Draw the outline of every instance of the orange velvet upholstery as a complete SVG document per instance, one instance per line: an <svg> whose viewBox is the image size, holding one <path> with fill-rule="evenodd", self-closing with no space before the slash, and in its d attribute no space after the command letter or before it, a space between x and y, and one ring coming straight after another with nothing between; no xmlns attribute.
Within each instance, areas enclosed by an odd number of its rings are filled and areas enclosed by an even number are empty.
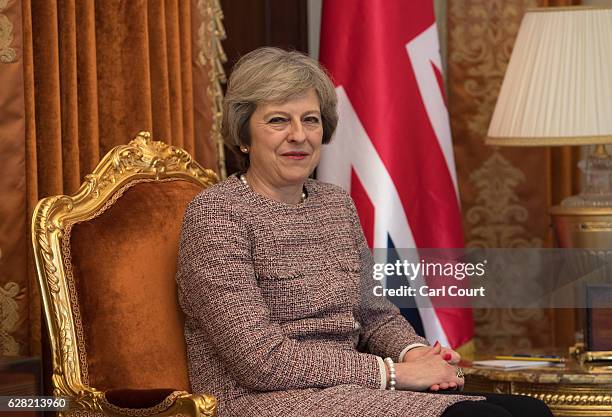
<svg viewBox="0 0 612 417"><path fill-rule="evenodd" d="M101 390L125 389L169 388L189 391L186 352L183 334L183 317L178 304L175 277L180 230L185 207L203 187L187 181L178 180L162 182L141 182L130 188L105 212L90 221L74 224L70 239L74 280L83 327L89 379L89 385Z"/></svg>

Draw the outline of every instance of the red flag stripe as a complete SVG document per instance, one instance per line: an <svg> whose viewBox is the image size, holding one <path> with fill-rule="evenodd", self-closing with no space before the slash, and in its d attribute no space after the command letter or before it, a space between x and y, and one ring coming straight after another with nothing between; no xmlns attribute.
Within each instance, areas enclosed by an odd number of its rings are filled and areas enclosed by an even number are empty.
<svg viewBox="0 0 612 417"><path fill-rule="evenodd" d="M344 89L353 108L368 137L394 184L417 247L422 248L454 248L463 246L460 210L458 202L451 145L448 141L449 131L447 119L441 136L440 119L430 119L432 111L446 112L442 104L444 100L438 59L428 62L438 51L432 51L430 56L421 56L420 49L407 46L414 40L425 40L421 35L428 34L427 41L435 40L435 34L430 30L435 21L432 2L413 2L398 0L327 0L323 5L320 60L330 71L336 84ZM452 345L457 346L469 339L473 332L471 310L436 309L436 314ZM372 204L357 175L352 171L351 188L367 237L373 233L372 218L379 217L378 206L374 205L375 217L372 213ZM437 106L424 102L421 95L436 87L440 98ZM420 86L418 82L423 80L423 69L432 71L427 82ZM431 44L414 42L413 46L429 48Z"/></svg>

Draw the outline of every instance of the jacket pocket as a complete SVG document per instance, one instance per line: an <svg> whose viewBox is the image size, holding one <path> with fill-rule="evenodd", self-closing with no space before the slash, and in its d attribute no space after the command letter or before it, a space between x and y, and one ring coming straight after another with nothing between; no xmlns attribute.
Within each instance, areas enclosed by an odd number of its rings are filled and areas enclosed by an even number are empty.
<svg viewBox="0 0 612 417"><path fill-rule="evenodd" d="M271 319L278 322L288 321L301 319L310 316L313 310L311 293L309 284L303 272L297 268L276 268L272 269L261 269L255 274L264 299L269 306Z"/></svg>
<svg viewBox="0 0 612 417"><path fill-rule="evenodd" d="M338 255L329 258L326 262L326 269L312 279L313 296L318 300L318 306L321 311L337 311L350 310L358 300L358 286L360 282L361 272L361 266L358 260L350 256L342 256Z"/></svg>
<svg viewBox="0 0 612 417"><path fill-rule="evenodd" d="M335 260L338 267L342 270L346 272L355 273L361 273L362 266L358 258L351 255L343 256L338 255Z"/></svg>

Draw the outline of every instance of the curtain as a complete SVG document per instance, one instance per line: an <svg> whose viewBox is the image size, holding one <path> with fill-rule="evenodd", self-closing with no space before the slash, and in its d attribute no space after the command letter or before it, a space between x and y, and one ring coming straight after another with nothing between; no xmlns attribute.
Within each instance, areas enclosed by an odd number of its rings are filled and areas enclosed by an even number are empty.
<svg viewBox="0 0 612 417"><path fill-rule="evenodd" d="M128 1L112 0L0 0L0 56L12 57L10 63L0 60L0 104L8 103L11 107L0 110L1 162L10 177L0 179L2 198L0 238L0 312L10 311L11 320L0 318L0 354L40 355L41 307L27 233L33 208L39 199L49 195L74 193L85 175L91 172L102 156L114 146L126 143L142 130L152 131L153 138L185 148L203 165L221 172L218 157L221 89L218 84L223 77L221 62L224 58L219 41L224 35L220 22L221 11L217 0L132 0ZM7 20L11 27L10 47L15 53L3 53L3 38L6 45Z"/></svg>

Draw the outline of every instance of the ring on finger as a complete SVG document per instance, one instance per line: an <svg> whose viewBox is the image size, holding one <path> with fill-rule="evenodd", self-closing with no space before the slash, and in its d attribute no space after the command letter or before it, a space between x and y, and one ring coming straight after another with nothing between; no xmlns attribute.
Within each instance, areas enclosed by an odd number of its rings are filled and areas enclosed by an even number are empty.
<svg viewBox="0 0 612 417"><path fill-rule="evenodd" d="M459 378L464 378L465 375L462 368L461 367L457 367L456 370L456 376Z"/></svg>

